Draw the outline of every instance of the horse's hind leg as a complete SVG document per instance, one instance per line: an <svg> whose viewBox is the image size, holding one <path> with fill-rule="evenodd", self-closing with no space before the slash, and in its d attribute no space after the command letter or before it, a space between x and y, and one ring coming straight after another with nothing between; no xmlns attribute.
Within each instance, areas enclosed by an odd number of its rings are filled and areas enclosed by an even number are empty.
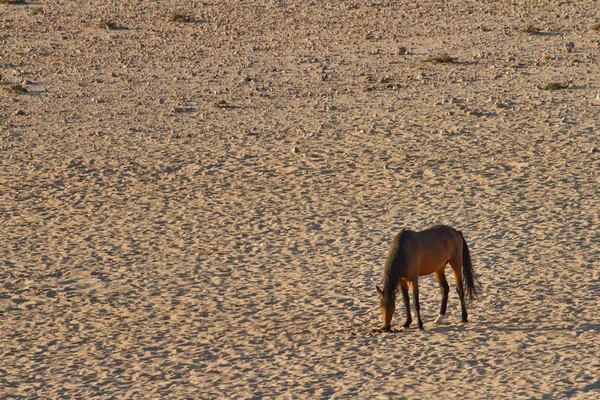
<svg viewBox="0 0 600 400"><path fill-rule="evenodd" d="M419 329L423 329L423 323L421 319L420 312L419 293L418 282L418 278L415 278L411 281L410 282L411 287L412 285L415 308L417 316L418 323Z"/></svg>
<svg viewBox="0 0 600 400"><path fill-rule="evenodd" d="M410 303L407 283L403 280L400 281L400 286L403 299L406 311L406 319L404 325L402 326L406 328L410 327L411 323L412 323L412 319L410 307Z"/></svg>
<svg viewBox="0 0 600 400"><path fill-rule="evenodd" d="M435 275L440 287L442 298L441 306L439 315L434 322L438 323L441 322L446 313L447 307L448 298L449 290L449 286L445 274L445 267L435 272Z"/></svg>
<svg viewBox="0 0 600 400"><path fill-rule="evenodd" d="M452 268L454 277L456 281L457 292L458 292L460 299L462 314L462 322L468 322L468 317L465 302L465 294L463 285L461 269L462 265L462 261L450 260L450 264Z"/></svg>

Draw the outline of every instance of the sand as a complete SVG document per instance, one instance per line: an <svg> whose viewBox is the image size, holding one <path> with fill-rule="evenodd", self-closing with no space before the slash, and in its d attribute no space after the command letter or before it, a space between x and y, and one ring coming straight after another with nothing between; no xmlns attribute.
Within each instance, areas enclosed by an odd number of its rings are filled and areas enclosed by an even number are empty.
<svg viewBox="0 0 600 400"><path fill-rule="evenodd" d="M117 2L26 1L22 4L0 4L0 262L0 398L423 398L600 399L600 143L598 138L600 123L600 34L590 28L600 20L596 2L362 1L219 1L203 2L133 0ZM381 325L376 291L390 241L403 226L418 230L439 222L463 231L484 292L469 309L470 323L461 324L459 304L450 272L451 294L445 324L434 325L441 297L433 275L421 278L421 311L426 329L384 334L372 331ZM444 53L456 59L450 63L430 62ZM540 31L536 35L518 32L529 24ZM405 318L402 307L398 307L393 327ZM188 22L172 22L175 12L190 18ZM561 90L543 90L550 82L564 85Z"/></svg>

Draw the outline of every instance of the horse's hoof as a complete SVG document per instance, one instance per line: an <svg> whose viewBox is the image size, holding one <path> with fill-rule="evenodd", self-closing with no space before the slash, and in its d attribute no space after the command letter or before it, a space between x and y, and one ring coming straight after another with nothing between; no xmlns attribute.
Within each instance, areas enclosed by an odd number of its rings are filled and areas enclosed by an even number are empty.
<svg viewBox="0 0 600 400"><path fill-rule="evenodd" d="M440 314L439 314L435 321L435 324L441 324L443 321L445 317L444 315Z"/></svg>

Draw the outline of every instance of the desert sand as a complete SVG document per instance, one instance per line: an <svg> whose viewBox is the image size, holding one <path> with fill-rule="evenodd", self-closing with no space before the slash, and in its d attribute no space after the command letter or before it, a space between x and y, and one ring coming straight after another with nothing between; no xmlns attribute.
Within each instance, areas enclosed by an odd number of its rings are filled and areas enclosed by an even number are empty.
<svg viewBox="0 0 600 400"><path fill-rule="evenodd" d="M262 1L33 1L0 3L0 355L0 398L317 398L600 399L600 99L600 34L597 1ZM462 324L453 278L446 322L435 325L441 295L433 275L420 278L421 310L426 328L393 333L374 332L381 324L377 294L388 245L402 227L419 230L441 222L464 232L484 292L469 309L470 323ZM392 326L399 328L405 310L398 306Z"/></svg>

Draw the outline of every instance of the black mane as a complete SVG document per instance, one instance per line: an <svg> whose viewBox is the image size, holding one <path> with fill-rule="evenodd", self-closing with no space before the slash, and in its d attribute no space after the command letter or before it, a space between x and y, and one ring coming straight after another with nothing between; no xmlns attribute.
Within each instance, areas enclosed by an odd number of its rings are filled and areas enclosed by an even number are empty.
<svg viewBox="0 0 600 400"><path fill-rule="evenodd" d="M389 305L393 305L395 301L395 297L394 293L397 287L402 270L404 268L406 261L406 255L402 245L402 239L405 229L402 229L400 233L398 233L392 242L388 254L385 264L383 274L383 300Z"/></svg>

